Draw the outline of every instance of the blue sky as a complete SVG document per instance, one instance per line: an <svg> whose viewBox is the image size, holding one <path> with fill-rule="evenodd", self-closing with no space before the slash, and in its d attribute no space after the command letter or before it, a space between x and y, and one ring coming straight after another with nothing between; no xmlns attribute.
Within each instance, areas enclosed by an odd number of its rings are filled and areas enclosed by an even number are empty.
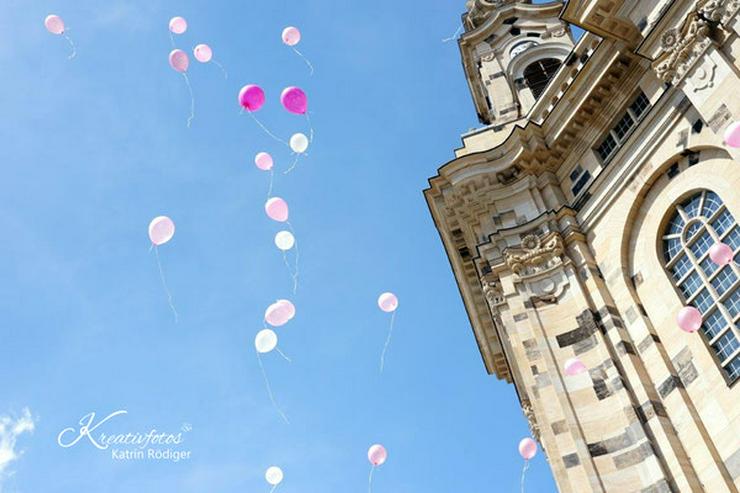
<svg viewBox="0 0 740 493"><path fill-rule="evenodd" d="M379 441L389 449L389 461L375 474L374 493L430 493L518 491L522 463L515 446L529 432L512 388L485 372L447 260L421 194L428 180L459 144L459 134L477 125L455 44L440 42L457 28L464 2L367 2L256 0L251 2L74 0L27 2L7 0L0 18L0 198L0 223L5 239L0 245L0 372L3 376L0 415L23 417L23 408L30 408L36 429L18 436L15 451L22 454L4 471L3 492L269 492L262 474L273 463L286 472L278 493L339 493L367 491L367 447ZM288 200L301 251L301 284L296 296L272 237L281 228L263 215L268 176L252 165L257 151L271 151L280 170L289 165L289 151L270 140L237 108L236 93L246 82L262 84L269 100L258 116L283 138L306 128L304 119L284 113L277 99L283 87L297 84L308 92L316 137L307 157L291 175L276 174L275 193ZM183 462L117 461L85 442L64 450L56 444L59 432L93 410L101 417L123 408L128 414L110 422L109 432L176 431L190 423L183 445L193 457ZM299 315L279 331L281 349L294 360L290 365L273 352L263 358L278 400L292 421L283 424L269 403L252 344L266 306L279 298L293 298ZM182 78L168 67L168 20L175 14L188 18L190 31L175 40L188 53L196 43L208 42L229 73L228 81L215 66L192 63L189 74L196 100L196 116L191 129L185 126L190 100ZM146 233L150 219L166 213L178 224L174 240L160 248L162 263L180 318L176 325L168 308ZM377 295L386 290L397 292L401 302L383 376L378 373L378 360L388 328L388 316L376 308ZM293 23L303 29L301 49L316 66L315 76L279 41L282 28ZM44 31L43 18L53 12L63 16L79 53L69 62L66 42ZM529 493L556 490L542 453L533 462L526 482Z"/></svg>

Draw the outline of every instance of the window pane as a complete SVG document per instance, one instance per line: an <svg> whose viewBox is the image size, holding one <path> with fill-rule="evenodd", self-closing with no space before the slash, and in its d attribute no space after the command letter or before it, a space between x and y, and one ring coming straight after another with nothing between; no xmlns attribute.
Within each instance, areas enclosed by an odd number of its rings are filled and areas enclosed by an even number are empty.
<svg viewBox="0 0 740 493"><path fill-rule="evenodd" d="M684 295L687 299L689 298L702 287L702 281L698 273L695 271L679 286Z"/></svg>
<svg viewBox="0 0 740 493"><path fill-rule="evenodd" d="M686 238L687 242L689 240L701 229L703 225L700 221L696 221L691 224L686 231Z"/></svg>
<svg viewBox="0 0 740 493"><path fill-rule="evenodd" d="M736 287L733 291L724 302L724 304L727 308L733 318L737 316L740 311L740 290Z"/></svg>
<svg viewBox="0 0 740 493"><path fill-rule="evenodd" d="M731 383L737 380L740 376L740 356L736 356L725 368L726 372Z"/></svg>
<svg viewBox="0 0 740 493"><path fill-rule="evenodd" d="M682 217L678 214L675 214L671 219L667 227L666 235L679 234L682 230L685 224Z"/></svg>
<svg viewBox="0 0 740 493"><path fill-rule="evenodd" d="M714 300L708 290L704 289L696 296L692 303L702 314L706 313L712 306L714 304Z"/></svg>
<svg viewBox="0 0 740 493"><path fill-rule="evenodd" d="M634 125L634 121L630 115L626 113L613 129L619 140L623 140L626 135L632 127Z"/></svg>
<svg viewBox="0 0 740 493"><path fill-rule="evenodd" d="M630 107L635 114L638 118L650 107L650 103L648 99L644 93L640 93L636 100Z"/></svg>
<svg viewBox="0 0 740 493"><path fill-rule="evenodd" d="M608 158L616 148L617 144L613 137L609 134L597 149L597 152L602 160L606 161Z"/></svg>
<svg viewBox="0 0 740 493"><path fill-rule="evenodd" d="M717 271L718 267L709 257L705 258L700 264L703 270L707 277L711 277L713 273Z"/></svg>
<svg viewBox="0 0 740 493"><path fill-rule="evenodd" d="M711 283L719 295L721 296L731 288L735 282L736 282L737 278L731 267L732 266L727 266L720 271L720 272L711 282Z"/></svg>
<svg viewBox="0 0 740 493"><path fill-rule="evenodd" d="M719 210L722 204L719 198L715 192L708 191L705 196L702 214L704 217L709 218L717 211Z"/></svg>
<svg viewBox="0 0 740 493"><path fill-rule="evenodd" d="M672 238L664 241L664 256L666 261L670 261L681 249L681 244L680 239L676 238Z"/></svg>
<svg viewBox="0 0 740 493"><path fill-rule="evenodd" d="M681 255L681 257L677 260L672 269L675 280L678 281L691 269L691 262L686 255ZM711 263L716 266L710 259L706 259Z"/></svg>
<svg viewBox="0 0 740 493"><path fill-rule="evenodd" d="M705 232L689 247L698 260L705 254L714 243L709 233Z"/></svg>
<svg viewBox="0 0 740 493"><path fill-rule="evenodd" d="M714 309L711 314L706 317L703 323L703 330L710 340L717 336L726 326L727 322L719 309Z"/></svg>
<svg viewBox="0 0 740 493"><path fill-rule="evenodd" d="M712 226L715 230L720 237L733 226L734 221L730 213L725 209L712 224Z"/></svg>
<svg viewBox="0 0 740 493"><path fill-rule="evenodd" d="M732 330L728 330L725 334L721 336L719 340L712 346L717 353L720 360L722 361L731 356L740 345Z"/></svg>
<svg viewBox="0 0 740 493"><path fill-rule="evenodd" d="M699 207L701 196L700 194L694 196L682 204L682 207L688 216L691 218L697 217L699 214Z"/></svg>
<svg viewBox="0 0 740 493"><path fill-rule="evenodd" d="M729 245L733 250L737 250L740 245L740 228L736 227L724 238L723 237L723 242Z"/></svg>

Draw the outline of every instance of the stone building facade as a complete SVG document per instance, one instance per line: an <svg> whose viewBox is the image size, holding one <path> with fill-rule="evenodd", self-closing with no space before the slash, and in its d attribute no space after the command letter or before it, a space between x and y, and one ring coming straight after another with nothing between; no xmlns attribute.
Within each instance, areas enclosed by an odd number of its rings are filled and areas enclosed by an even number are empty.
<svg viewBox="0 0 740 493"><path fill-rule="evenodd" d="M708 258L707 249L720 240L740 253L740 152L723 145L722 132L740 117L740 0L575 0L535 4L527 0L469 0L463 20L466 29L459 42L464 70L483 128L462 135L462 145L430 181L425 196L448 255L487 371L514 384L533 433L544 449L561 492L737 492L740 487L740 273L737 264L718 269ZM676 313L689 303L703 311L704 326L690 335L677 328ZM564 362L577 356L589 370L572 378L564 374ZM576 43L571 25L586 30Z"/></svg>

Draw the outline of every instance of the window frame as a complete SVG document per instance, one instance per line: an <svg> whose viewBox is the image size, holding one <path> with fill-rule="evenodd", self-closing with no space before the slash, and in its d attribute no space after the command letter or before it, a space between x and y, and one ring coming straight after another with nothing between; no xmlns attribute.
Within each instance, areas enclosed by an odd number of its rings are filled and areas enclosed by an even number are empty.
<svg viewBox="0 0 740 493"><path fill-rule="evenodd" d="M702 339L717 365L719 370L730 388L740 381L740 373L733 378L728 374L728 370L735 360L740 358L740 345L722 361L715 347L727 333L732 332L736 340L740 343L740 311L733 316L726 304L733 295L740 291L740 269L736 261L722 268L716 267L708 274L704 267L709 257L708 248L697 257L693 247L708 237L711 244L728 239L733 231L740 230L740 224L720 196L711 190L702 189L694 191L672 206L671 212L661 226L661 245L660 252L661 262L670 281L683 303L699 308L703 316L703 324L700 330ZM725 321L724 327L717 331L706 328L705 321L716 313L720 313ZM724 272L731 272L735 279L720 294L714 283ZM724 214L732 220L722 233L718 233L713 224ZM665 247L666 242L677 239L681 242L679 249L669 259ZM688 280L699 278L699 287L687 296L682 288ZM697 214L691 217L683 207L693 202L698 197ZM679 232L672 232L671 226L679 216L683 224ZM696 300L705 301L707 293L712 301L703 312ZM694 224L699 224L699 228L689 237L685 234ZM704 211L708 203L720 203L714 210ZM682 273L672 270L679 264L688 265ZM735 258L740 254L740 244L734 248ZM711 338L707 331L713 332Z"/></svg>
<svg viewBox="0 0 740 493"><path fill-rule="evenodd" d="M598 144L593 150L604 166L613 158L634 132L635 130L653 107L651 101L640 87L620 115L610 126L609 130L599 139ZM619 125L629 117L633 122L620 137L616 130ZM611 148L607 154L603 155L601 150L610 138L614 143ZM638 105L642 108L639 114L636 110L636 104L643 101L645 105Z"/></svg>

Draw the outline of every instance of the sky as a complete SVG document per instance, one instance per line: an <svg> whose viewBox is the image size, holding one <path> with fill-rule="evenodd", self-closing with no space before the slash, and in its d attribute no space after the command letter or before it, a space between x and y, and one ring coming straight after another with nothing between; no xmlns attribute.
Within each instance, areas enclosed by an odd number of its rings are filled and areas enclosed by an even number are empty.
<svg viewBox="0 0 740 493"><path fill-rule="evenodd" d="M368 446L383 443L389 460L374 472L373 493L518 492L523 461L515 447L529 432L512 386L486 374L445 253L422 196L428 180L460 144L460 134L478 126L455 43L441 43L457 29L464 3L380 0L371 2L256 0L249 1L73 0L5 1L0 23L0 226L5 241L0 242L0 492L39 492L270 492L264 470L275 464L286 473L277 493L340 493L368 491ZM284 112L278 101L282 88L296 84L307 91L315 139L293 173L282 173L291 163L290 149L266 136L237 106L237 92L248 82L263 86L268 101L256 116L282 138L307 129L306 119ZM91 435L160 432L182 435L176 449L191 452L184 460L120 460L85 437L69 447L83 417L95 412L94 424L116 411L126 411L103 424ZM264 215L269 177L253 165L254 154L269 151L276 161L274 193L287 200L300 250L300 282L297 294L272 236L283 228ZM279 298L291 298L297 309L296 319L276 330L289 363L274 352L261 357L277 402L291 422L285 425L271 405L253 345L267 306ZM169 68L169 18L184 15L190 28L174 42L189 53L197 43L210 43L228 78L215 65L192 62L188 73L195 99L195 120L187 127L190 99L183 77ZM146 231L150 220L158 215L169 215L178 226L173 240L157 249L179 319L174 322ZM383 374L377 368L391 317L377 308L376 299L383 291L394 291L401 300ZM556 491L542 452L532 462L525 483L529 493ZM63 16L78 52L71 61L65 39L45 32L42 19L51 12ZM315 74L279 39L283 27L293 24L304 32L299 49L314 63Z"/></svg>

